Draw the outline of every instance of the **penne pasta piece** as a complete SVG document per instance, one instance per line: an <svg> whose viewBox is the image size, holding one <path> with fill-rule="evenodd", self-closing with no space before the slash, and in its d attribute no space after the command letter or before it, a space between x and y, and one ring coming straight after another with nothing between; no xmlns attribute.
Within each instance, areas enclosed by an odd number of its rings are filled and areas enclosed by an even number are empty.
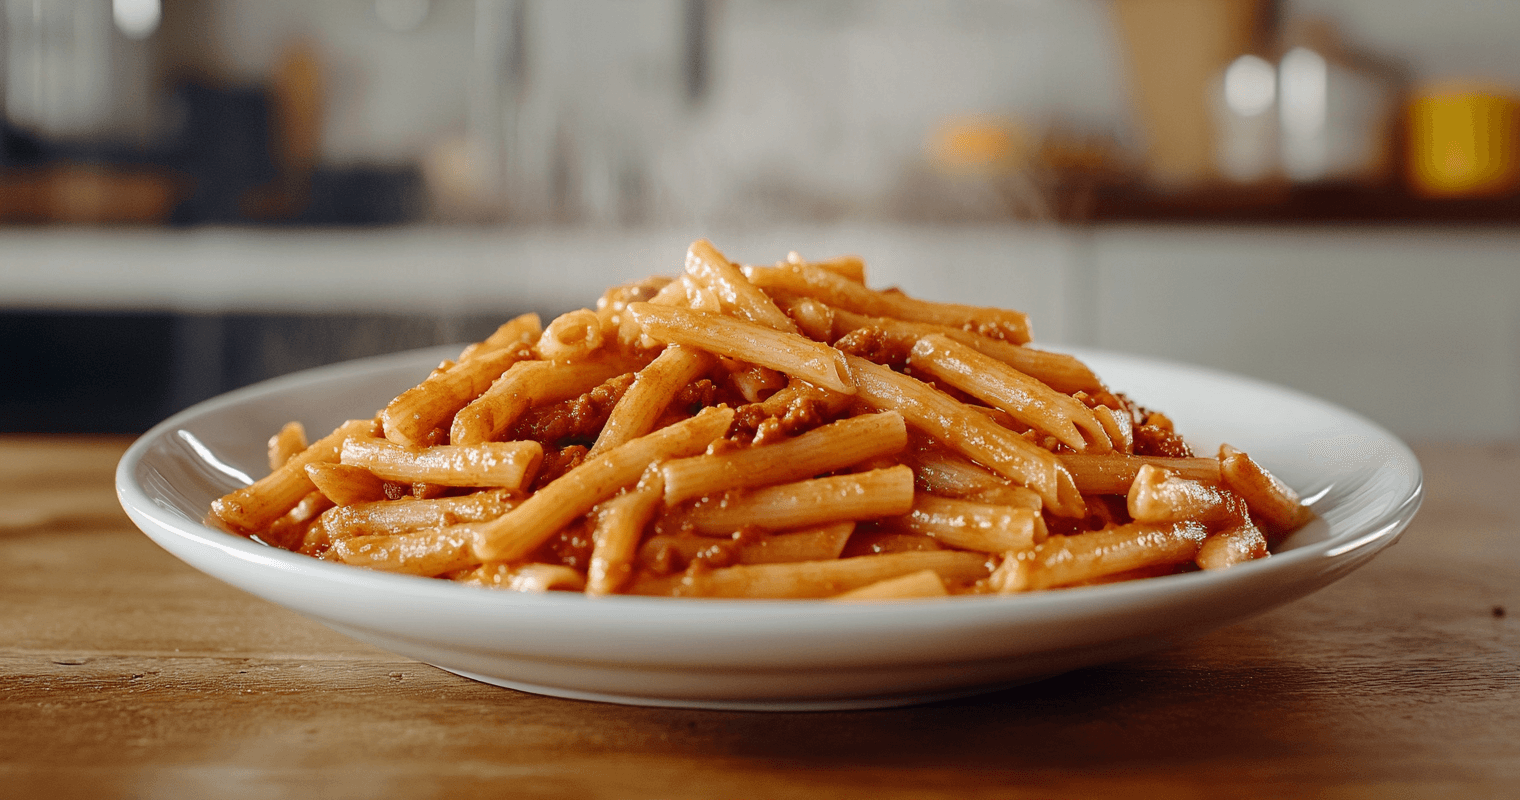
<svg viewBox="0 0 1520 800"><path fill-rule="evenodd" d="M1040 510L1043 505L1038 495L1025 487L1013 486L1001 486L977 491L963 497L964 499L987 504L1025 508L1036 511Z"/></svg>
<svg viewBox="0 0 1520 800"><path fill-rule="evenodd" d="M790 482L845 468L880 456L891 455L902 450L907 440L906 427L901 416L893 411L849 418L816 428L793 438L774 444L753 446L742 450L667 461L662 466L665 488L664 502L671 507L692 498L728 490Z"/></svg>
<svg viewBox="0 0 1520 800"><path fill-rule="evenodd" d="M960 551L942 550L922 552L906 552L831 560L781 564L742 565L665 577L638 576L630 589L633 594L686 596L693 597L794 599L827 597L884 580L930 569L947 583L954 585L968 584L988 576L990 571L986 555Z"/></svg>
<svg viewBox="0 0 1520 800"><path fill-rule="evenodd" d="M1265 537L1255 525L1248 520L1241 524L1210 536L1202 543L1194 562L1201 568L1207 570L1223 569L1246 561L1264 558L1269 555Z"/></svg>
<svg viewBox="0 0 1520 800"><path fill-rule="evenodd" d="M921 491L956 498L965 498L1040 509L1042 505L1039 495L1023 486L1015 486L1006 478L995 474L960 455L932 443L919 442L916 446L912 444L898 456L899 460L914 469L916 487Z"/></svg>
<svg viewBox="0 0 1520 800"><path fill-rule="evenodd" d="M1103 384L1084 363L1072 356L1013 344L950 326L921 323L858 314L827 306L833 325L830 341L856 330L871 328L879 330L901 346L910 349L919 338L937 333L962 343L1023 373L1039 380L1059 392L1102 391Z"/></svg>
<svg viewBox="0 0 1520 800"><path fill-rule="evenodd" d="M858 283L865 283L865 264L861 257L853 255L845 255L822 261L806 261L798 251L789 251L784 260L776 263L775 267L785 267L790 265L807 263L849 279ZM744 266L744 270L751 270L752 266Z"/></svg>
<svg viewBox="0 0 1520 800"><path fill-rule="evenodd" d="M320 492L314 491L309 493L288 512L270 524L269 528L255 536L273 546L291 550L297 549L304 541L315 520L325 511L333 507L333 502Z"/></svg>
<svg viewBox="0 0 1520 800"><path fill-rule="evenodd" d="M1212 458L1172 458L1156 456L1139 456L1116 453L1099 455L1062 454L1057 457L1070 472L1079 490L1085 494L1127 495L1139 470L1148 464L1166 469L1181 477L1206 483L1216 484L1220 483L1220 461Z"/></svg>
<svg viewBox="0 0 1520 800"><path fill-rule="evenodd" d="M696 560L708 565L726 566L737 562L740 546L738 539L722 540L690 534L676 535L657 533L648 537L641 543L636 557L639 567L656 574L667 575L684 570Z"/></svg>
<svg viewBox="0 0 1520 800"><path fill-rule="evenodd" d="M536 441L490 442L472 445L441 445L425 448L410 447L379 439L350 439L344 443L341 453L341 463L362 468L385 480L415 483L420 482L445 486L495 487L521 490L532 482L543 456L542 446Z"/></svg>
<svg viewBox="0 0 1520 800"><path fill-rule="evenodd" d="M821 525L799 530L768 535L742 545L739 550L738 563L748 564L792 563L806 561L819 561L839 558L856 525L852 520Z"/></svg>
<svg viewBox="0 0 1520 800"><path fill-rule="evenodd" d="M261 531L296 506L315 486L304 471L307 464L338 461L340 448L345 440L354 437L371 437L379 433L375 420L348 420L330 434L289 459L271 474L249 486L232 492L214 501L212 505L212 514L235 531L247 534Z"/></svg>
<svg viewBox="0 0 1520 800"><path fill-rule="evenodd" d="M944 545L931 537L918 534L878 529L857 531L845 547L841 557L846 558L864 555L922 551L934 551L946 549Z"/></svg>
<svg viewBox="0 0 1520 800"><path fill-rule="evenodd" d="M482 561L513 561L523 558L564 526L639 478L645 468L660 461L696 454L726 432L733 419L733 410L725 408L706 408L696 416L625 443L594 458L589 458L564 475L541 488L521 504L493 522L486 523L476 550Z"/></svg>
<svg viewBox="0 0 1520 800"><path fill-rule="evenodd" d="M385 571L430 577L467 568L479 563L473 552L477 524L473 523L402 534L361 536L337 541L331 545L335 557L344 563Z"/></svg>
<svg viewBox="0 0 1520 800"><path fill-rule="evenodd" d="M627 315L626 308L628 303L650 301L660 296L660 292L667 288L674 282L671 278L656 276L631 283L609 288L596 302L596 313L601 322L604 332L615 332L618 347L625 351L632 351L638 348L642 333Z"/></svg>
<svg viewBox="0 0 1520 800"><path fill-rule="evenodd" d="M1241 496L1253 514L1257 515L1266 527L1266 533L1272 536L1279 536L1305 525L1313 514L1295 492L1241 451L1227 445L1221 445L1219 458L1222 481L1227 487Z"/></svg>
<svg viewBox="0 0 1520 800"><path fill-rule="evenodd" d="M331 540L325 529L323 517L319 515L317 519L307 526L304 534L299 542L290 542L286 549L306 555L326 560L336 560L329 556ZM257 539L262 537L261 533L253 538Z"/></svg>
<svg viewBox="0 0 1520 800"><path fill-rule="evenodd" d="M749 282L740 269L735 266L707 240L699 239L690 246L685 261L685 268L688 275L716 296L724 311L731 311L743 320L784 332L798 333L798 328L776 305L766 294Z"/></svg>
<svg viewBox="0 0 1520 800"><path fill-rule="evenodd" d="M750 366L749 368L728 373L728 383L736 391L749 403L760 402L788 384L789 380L785 375L769 368L760 366Z"/></svg>
<svg viewBox="0 0 1520 800"><path fill-rule="evenodd" d="M1038 493L1047 509L1060 516L1079 517L1085 514L1085 506L1070 475L1051 453L1034 445L947 395L917 380L856 357L847 357L858 390L857 399L878 410L898 410L910 425L924 432L945 446Z"/></svg>
<svg viewBox="0 0 1520 800"><path fill-rule="evenodd" d="M752 490L743 490L706 498L678 517L680 524L701 535L729 535L743 528L755 528L775 531L842 521L871 519L906 514L913 506L913 481L911 469L901 465L885 469L800 481Z"/></svg>
<svg viewBox="0 0 1520 800"><path fill-rule="evenodd" d="M817 299L831 306L860 314L951 326L1015 344L1022 344L1030 340L1028 316L1018 311L919 300L900 293L878 292L840 275L812 264L803 263L772 267L752 267L745 271L751 282L764 289L780 289Z"/></svg>
<svg viewBox="0 0 1520 800"><path fill-rule="evenodd" d="M306 465L307 476L321 493L338 506L346 506L362 503L384 500L386 496L384 481L367 470L356 466L327 463L315 463Z"/></svg>
<svg viewBox="0 0 1520 800"><path fill-rule="evenodd" d="M944 597L948 595L944 582L934 570L925 570L881 581L837 595L833 599L837 601L872 601Z"/></svg>
<svg viewBox="0 0 1520 800"><path fill-rule="evenodd" d="M888 526L931 537L952 547L989 553L1000 553L1031 548L1047 538L1046 527L1038 508L1003 506L919 494L915 497L912 510L906 515L887 521Z"/></svg>
<svg viewBox="0 0 1520 800"><path fill-rule="evenodd" d="M696 311L719 315L723 313L724 309L718 295L698 282L689 275L683 275L678 279L685 291L686 301L684 307Z"/></svg>
<svg viewBox="0 0 1520 800"><path fill-rule="evenodd" d="M1114 451L1126 454L1132 454L1134 449L1133 423L1130 416L1127 412L1117 411L1106 406L1099 405L1092 409L1093 416L1103 427L1112 445Z"/></svg>
<svg viewBox="0 0 1520 800"><path fill-rule="evenodd" d="M516 346L522 344L530 344L538 340L543 330L539 314L530 312L514 318L503 324L483 341L467 346L456 360L456 364L464 364L473 359L491 352Z"/></svg>
<svg viewBox="0 0 1520 800"><path fill-rule="evenodd" d="M1069 394L1081 391L1104 391L1104 385L1085 363L1072 355L1029 347L973 334L946 330L945 335L1044 383L1056 391Z"/></svg>
<svg viewBox="0 0 1520 800"><path fill-rule="evenodd" d="M992 584L1001 592L1029 591L1093 580L1108 575L1144 567L1183 563L1194 559L1207 535L1207 530L1195 521L1166 524L1135 523L1073 536L1053 536L1032 550L1009 555L993 577Z"/></svg>
<svg viewBox="0 0 1520 800"><path fill-rule="evenodd" d="M689 298L687 290L688 283L676 278L658 291L648 302L653 305L681 307L689 307Z"/></svg>
<svg viewBox="0 0 1520 800"><path fill-rule="evenodd" d="M778 331L748 322L681 308L638 303L629 305L630 313L647 335L657 341L693 346L715 354L771 368L843 394L854 394L854 388L840 353L828 346L796 334Z"/></svg>
<svg viewBox="0 0 1520 800"><path fill-rule="evenodd" d="M725 540L693 535L653 535L640 546L637 559L644 568L663 573L681 570L696 560L718 567L739 564L785 563L838 559L855 528L855 522L842 522L816 526L794 531Z"/></svg>
<svg viewBox="0 0 1520 800"><path fill-rule="evenodd" d="M464 496L422 500L412 499L390 500L336 507L323 513L322 521L328 535L333 540L363 535L396 534L431 528L439 528L461 523L490 521L502 515L516 504L513 494L506 489L493 489Z"/></svg>
<svg viewBox="0 0 1520 800"><path fill-rule="evenodd" d="M681 345L669 345L654 361L638 372L633 383L614 407L588 456L595 456L649 432L679 390L712 368L715 359L703 351Z"/></svg>
<svg viewBox="0 0 1520 800"><path fill-rule="evenodd" d="M1249 522L1245 505L1237 495L1213 485L1180 477L1163 468L1148 464L1141 467L1127 495L1127 510L1136 522L1167 523L1191 520L1210 526L1227 524L1236 525Z"/></svg>
<svg viewBox="0 0 1520 800"><path fill-rule="evenodd" d="M460 582L494 589L532 593L538 593L557 590L579 592L585 589L586 581L579 571L567 566L543 563L509 564L499 562L483 565L457 578Z"/></svg>
<svg viewBox="0 0 1520 800"><path fill-rule="evenodd" d="M482 352L449 368L436 371L420 384L393 399L381 413L385 437L395 443L414 446L424 444L429 433L448 422L462 409L484 392L514 364L532 357L532 351L525 345L518 345Z"/></svg>
<svg viewBox="0 0 1520 800"><path fill-rule="evenodd" d="M617 591L632 577L634 557L645 528L660 505L663 492L663 482L657 467L649 467L635 489L601 503L590 512L595 522L593 534L593 548L588 570L585 590L588 595L607 595Z"/></svg>
<svg viewBox="0 0 1520 800"><path fill-rule="evenodd" d="M823 261L804 262L800 259L788 263L806 263L861 284L865 284L865 263L859 256L847 255Z"/></svg>
<svg viewBox="0 0 1520 800"><path fill-rule="evenodd" d="M1105 453L1113 449L1106 431L1085 405L1068 395L1062 394L998 361L938 333L920 338L911 351L908 364L916 371L922 371L1007 413L1024 425L1052 436L1078 453Z"/></svg>
<svg viewBox="0 0 1520 800"><path fill-rule="evenodd" d="M304 427L300 422L292 421L283 426L268 442L268 449L269 461L271 471L277 470L295 455L308 447Z"/></svg>
<svg viewBox="0 0 1520 800"><path fill-rule="evenodd" d="M838 338L832 335L835 326L834 311L825 304L810 298L777 292L776 303L797 325L803 334L816 341L831 342Z"/></svg>
<svg viewBox="0 0 1520 800"><path fill-rule="evenodd" d="M601 319L595 312L588 309L580 309L560 315L545 328L537 343L537 351L543 360L559 362L580 362L592 357L601 349L606 342Z"/></svg>
<svg viewBox="0 0 1520 800"><path fill-rule="evenodd" d="M455 416L450 431L450 442L455 445L478 444L495 440L507 432L524 412L536 405L574 398L596 387L611 378L629 371L632 365L622 358L605 357L572 364L566 364L549 361L526 361L515 364L504 373L479 397L460 410Z"/></svg>

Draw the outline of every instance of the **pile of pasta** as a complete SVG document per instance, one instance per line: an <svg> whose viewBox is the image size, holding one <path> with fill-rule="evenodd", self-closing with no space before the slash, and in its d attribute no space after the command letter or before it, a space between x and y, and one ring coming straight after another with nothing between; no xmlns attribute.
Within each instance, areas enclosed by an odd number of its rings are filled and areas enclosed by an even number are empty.
<svg viewBox="0 0 1520 800"><path fill-rule="evenodd" d="M1196 457L1167 418L1110 391L1078 358L1030 347L1028 318L1016 311L915 300L898 291L867 288L860 258L807 262L795 253L773 266L737 266L704 240L690 246L682 275L613 287L591 308L565 313L544 327L532 313L509 321L394 399L373 418L352 420L310 445L299 423L290 423L269 441L271 475L212 503L213 518L228 529L274 546L345 564L511 590L708 597L869 599L1022 592L1222 568L1267 556L1271 542L1304 524L1311 514L1296 494L1241 451L1223 445L1216 456Z"/></svg>

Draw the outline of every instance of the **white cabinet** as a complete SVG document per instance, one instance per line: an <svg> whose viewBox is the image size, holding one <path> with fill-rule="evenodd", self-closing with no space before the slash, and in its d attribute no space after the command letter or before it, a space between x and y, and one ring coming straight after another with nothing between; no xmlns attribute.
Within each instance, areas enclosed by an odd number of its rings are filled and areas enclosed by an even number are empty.
<svg viewBox="0 0 1520 800"><path fill-rule="evenodd" d="M1356 409L1411 440L1520 438L1520 231L1372 227L1236 228L1172 226L1036 227L993 226L929 227L873 224L738 231L667 229L625 232L546 228L527 231L434 228L288 232L212 229L171 232L16 230L0 232L0 308L147 309L196 313L403 313L435 318L446 333L460 320L533 309L554 313L590 303L613 282L679 270L687 242L706 234L735 261L770 262L795 249L812 258L854 251L866 257L873 286L895 285L916 296L955 302L1009 306L1030 312L1038 342L1095 346L1205 365L1281 383Z"/></svg>

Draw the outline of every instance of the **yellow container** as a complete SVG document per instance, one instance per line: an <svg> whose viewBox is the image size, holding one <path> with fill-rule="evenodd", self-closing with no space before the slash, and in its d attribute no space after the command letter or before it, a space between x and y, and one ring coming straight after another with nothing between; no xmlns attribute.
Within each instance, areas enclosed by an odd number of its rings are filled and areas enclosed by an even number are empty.
<svg viewBox="0 0 1520 800"><path fill-rule="evenodd" d="M1475 86L1446 86L1417 91L1411 101L1408 116L1408 178L1413 192L1428 197L1490 196L1506 194L1520 187L1520 101L1502 90Z"/></svg>

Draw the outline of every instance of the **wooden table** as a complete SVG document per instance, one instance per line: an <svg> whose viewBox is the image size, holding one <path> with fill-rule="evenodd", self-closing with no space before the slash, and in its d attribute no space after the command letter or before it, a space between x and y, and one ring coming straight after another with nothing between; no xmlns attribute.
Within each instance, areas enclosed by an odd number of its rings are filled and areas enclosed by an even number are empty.
<svg viewBox="0 0 1520 800"><path fill-rule="evenodd" d="M850 713L756 714L634 708L552 699L479 684L356 642L199 574L167 555L134 529L114 503L112 472L124 439L0 439L0 797L355 797L775 798L1316 797L1347 798L1520 797L1520 472L1520 449L1472 446L1423 448L1429 490L1424 509L1402 541L1359 572L1310 598L1171 650L994 694L914 708Z"/></svg>

